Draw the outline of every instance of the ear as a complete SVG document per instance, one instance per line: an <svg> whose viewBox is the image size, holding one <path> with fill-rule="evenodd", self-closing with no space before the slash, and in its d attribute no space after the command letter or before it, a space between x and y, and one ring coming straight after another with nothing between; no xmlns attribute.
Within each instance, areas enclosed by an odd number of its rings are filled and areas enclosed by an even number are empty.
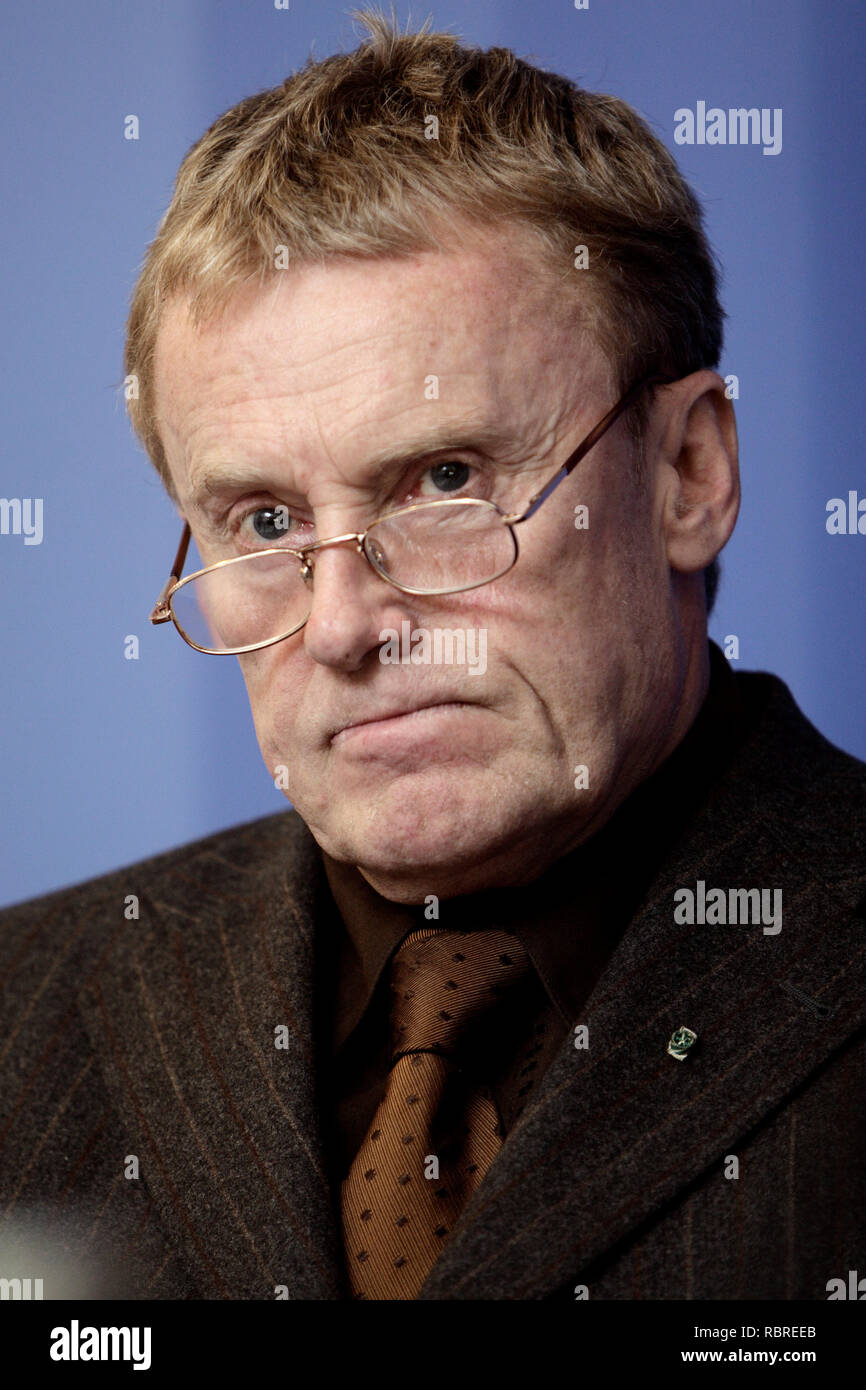
<svg viewBox="0 0 866 1390"><path fill-rule="evenodd" d="M662 524L670 568L686 575L705 569L727 543L736 522L740 500L737 430L732 402L725 395L725 382L716 372L705 370L688 375L665 389L661 399L667 398L667 410L656 457L660 470Z"/></svg>

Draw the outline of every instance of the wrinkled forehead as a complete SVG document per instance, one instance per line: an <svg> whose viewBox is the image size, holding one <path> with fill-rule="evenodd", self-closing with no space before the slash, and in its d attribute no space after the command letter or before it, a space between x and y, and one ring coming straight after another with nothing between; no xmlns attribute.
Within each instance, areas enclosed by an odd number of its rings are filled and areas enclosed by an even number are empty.
<svg viewBox="0 0 866 1390"><path fill-rule="evenodd" d="M178 296L166 306L157 339L155 373L157 423L175 483L182 491L187 477L228 446L235 454L253 447L279 455L340 462L367 448L374 454L405 433L415 444L426 427L438 434L461 425L534 433L551 428L551 401L564 410L573 399L604 397L610 369L591 339L586 297L551 269L536 242L519 228L486 232L472 244L407 257L341 258L273 275L267 284L243 287L219 314L196 329L191 319L189 294Z"/></svg>

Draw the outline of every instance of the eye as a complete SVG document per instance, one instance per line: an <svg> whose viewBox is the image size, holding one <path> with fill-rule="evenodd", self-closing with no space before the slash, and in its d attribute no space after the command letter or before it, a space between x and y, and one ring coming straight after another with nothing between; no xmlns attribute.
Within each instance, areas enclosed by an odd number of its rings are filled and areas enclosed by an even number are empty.
<svg viewBox="0 0 866 1390"><path fill-rule="evenodd" d="M447 460L438 463L427 469L421 480L421 491L427 495L431 492L442 494L458 491L467 485L472 470L468 464L457 460Z"/></svg>
<svg viewBox="0 0 866 1390"><path fill-rule="evenodd" d="M251 529L257 538L271 545L275 545L287 539L296 537L304 523L290 513L288 507L282 504L270 506L262 506L254 508L243 516L239 522L242 529L247 522L251 523L251 528L247 527L248 537Z"/></svg>

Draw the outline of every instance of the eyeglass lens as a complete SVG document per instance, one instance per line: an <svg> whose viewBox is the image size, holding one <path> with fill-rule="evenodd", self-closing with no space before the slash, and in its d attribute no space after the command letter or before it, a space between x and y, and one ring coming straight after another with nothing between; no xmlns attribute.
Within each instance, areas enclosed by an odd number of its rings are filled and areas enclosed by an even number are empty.
<svg viewBox="0 0 866 1390"><path fill-rule="evenodd" d="M424 593L453 592L490 582L510 569L516 557L516 541L495 507L484 501L456 500L418 506L378 521L368 531L364 546L368 559L381 576L409 589ZM180 585L170 604L178 626L193 643L212 652L226 652L286 635L304 624L311 609L311 590L303 580L300 562L294 554L271 551L238 558Z"/></svg>

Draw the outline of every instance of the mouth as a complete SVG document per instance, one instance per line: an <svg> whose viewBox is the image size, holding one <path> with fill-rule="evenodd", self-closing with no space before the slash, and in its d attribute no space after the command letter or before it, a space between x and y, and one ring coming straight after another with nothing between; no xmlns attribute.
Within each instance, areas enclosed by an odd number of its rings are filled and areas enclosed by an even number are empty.
<svg viewBox="0 0 866 1390"><path fill-rule="evenodd" d="M373 733L410 724L414 721L419 721L472 707L472 702L444 698L424 704L390 708L354 721L339 728L329 736L331 745L338 745L364 732Z"/></svg>

